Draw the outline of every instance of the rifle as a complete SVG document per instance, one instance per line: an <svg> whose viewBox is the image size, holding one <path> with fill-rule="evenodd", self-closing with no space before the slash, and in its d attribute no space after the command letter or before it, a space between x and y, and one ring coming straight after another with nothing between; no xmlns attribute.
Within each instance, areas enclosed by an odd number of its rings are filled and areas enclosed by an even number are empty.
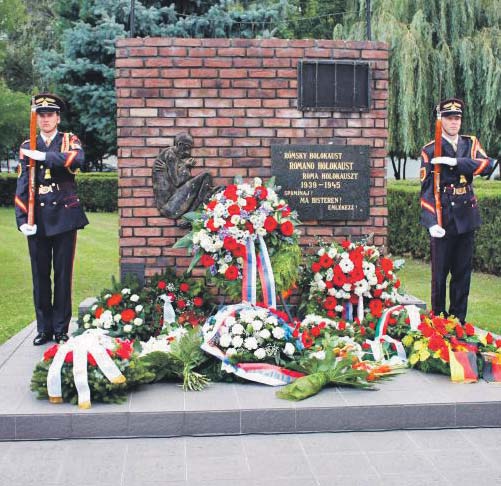
<svg viewBox="0 0 501 486"><path fill-rule="evenodd" d="M28 224L32 226L35 224L35 202L36 180L36 161L30 158L29 161L29 183L28 220ZM30 150L36 150L37 123L34 97L32 97L31 105L30 124Z"/></svg>
<svg viewBox="0 0 501 486"><path fill-rule="evenodd" d="M436 209L437 219L437 224L442 227L442 208L441 204L440 181L440 172L441 168L440 164L435 164L434 166L433 189ZM437 119L436 117L435 131L434 158L440 157L442 152L442 125L440 109L440 105L437 105L436 111Z"/></svg>

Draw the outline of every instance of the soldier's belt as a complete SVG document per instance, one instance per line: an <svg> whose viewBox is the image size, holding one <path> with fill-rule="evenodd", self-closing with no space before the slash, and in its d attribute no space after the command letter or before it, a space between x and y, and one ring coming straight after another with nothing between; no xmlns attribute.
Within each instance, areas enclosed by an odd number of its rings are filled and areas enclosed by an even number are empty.
<svg viewBox="0 0 501 486"><path fill-rule="evenodd" d="M472 191L470 190L472 190L470 185L458 187L451 185L447 186L444 186L442 189L443 192L448 194L457 195L462 195Z"/></svg>
<svg viewBox="0 0 501 486"><path fill-rule="evenodd" d="M57 186L47 185L40 185L38 188L38 194L40 195L44 195L55 190L57 190L60 188L56 185Z"/></svg>

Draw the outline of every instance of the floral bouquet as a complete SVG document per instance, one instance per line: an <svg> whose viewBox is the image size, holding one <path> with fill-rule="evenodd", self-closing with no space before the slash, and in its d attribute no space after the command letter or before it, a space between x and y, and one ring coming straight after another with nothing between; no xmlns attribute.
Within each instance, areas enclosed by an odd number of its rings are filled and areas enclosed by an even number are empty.
<svg viewBox="0 0 501 486"><path fill-rule="evenodd" d="M279 198L272 178L264 185L261 179L255 178L252 184L245 183L238 179L232 184L214 195L203 207L201 212L190 213L184 216L191 221L192 231L174 245L175 248L187 248L193 253L193 260L190 269L199 262L206 268L209 281L224 290L230 298L237 300L241 294L241 282L244 270L244 262L247 255L246 247L249 240L257 240L261 238L265 245L273 268L281 270L275 277L276 292L285 292L294 285L298 278L298 270L301 258L301 252L298 242L297 217L284 200Z"/></svg>
<svg viewBox="0 0 501 486"><path fill-rule="evenodd" d="M338 317L352 322L357 315L360 323L366 316L369 322L376 322L381 316L385 308L393 306L398 300L398 290L400 286L400 282L396 274L396 265L391 259L381 256L377 247L344 241L340 244L335 242L329 245L322 246L313 259L305 273L305 278L309 289L306 307L307 312L325 316L333 319ZM359 308L362 303L363 309Z"/></svg>
<svg viewBox="0 0 501 486"><path fill-rule="evenodd" d="M54 345L45 351L42 361L37 364L32 377L31 390L36 392L40 399L49 399L52 403L69 402L74 404L78 403L81 408L90 408L90 396L93 401L109 403L121 403L127 399L128 390L142 383L148 383L154 380L154 376L141 361L131 341L108 337L105 331L98 329L93 329L70 339L67 343ZM76 372L73 367L84 366ZM52 365L60 368L51 370ZM103 358L102 353L107 354Z"/></svg>
<svg viewBox="0 0 501 486"><path fill-rule="evenodd" d="M104 329L110 336L131 339L147 340L151 336L160 333L161 325L157 322L152 322L149 318L151 311L151 303L137 290L126 287L109 292L111 291L104 290L98 298L97 303L92 306L89 312L80 317L78 321L79 328L75 334L76 335L90 329Z"/></svg>

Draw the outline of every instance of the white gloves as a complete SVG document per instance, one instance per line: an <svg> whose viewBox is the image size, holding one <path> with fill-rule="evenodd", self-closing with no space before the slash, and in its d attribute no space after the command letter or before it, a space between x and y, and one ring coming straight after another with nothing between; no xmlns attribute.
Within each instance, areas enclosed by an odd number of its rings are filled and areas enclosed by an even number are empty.
<svg viewBox="0 0 501 486"><path fill-rule="evenodd" d="M446 235L445 229L438 225L434 225L429 228L429 232L431 236L432 237L437 238L441 238Z"/></svg>
<svg viewBox="0 0 501 486"><path fill-rule="evenodd" d="M431 162L433 164L440 164L452 166L456 166L457 164L457 159L455 158L443 156L441 157L437 157L432 159Z"/></svg>
<svg viewBox="0 0 501 486"><path fill-rule="evenodd" d="M47 153L36 150L22 149L21 150L23 154L31 159L39 161L45 161L46 159L46 154Z"/></svg>
<svg viewBox="0 0 501 486"><path fill-rule="evenodd" d="M32 225L32 226L25 223L26 224L21 225L19 229L25 236L31 236L36 234L37 230L37 226L36 224Z"/></svg>

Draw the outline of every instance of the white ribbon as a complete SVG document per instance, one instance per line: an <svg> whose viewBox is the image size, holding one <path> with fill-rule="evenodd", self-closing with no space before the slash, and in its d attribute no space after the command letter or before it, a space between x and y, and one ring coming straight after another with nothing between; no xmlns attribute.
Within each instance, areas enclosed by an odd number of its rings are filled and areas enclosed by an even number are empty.
<svg viewBox="0 0 501 486"><path fill-rule="evenodd" d="M169 324L175 323L176 317L174 309L171 302L171 298L166 295L167 294L163 294L158 297L164 302L163 311L163 324L162 329L166 327Z"/></svg>
<svg viewBox="0 0 501 486"><path fill-rule="evenodd" d="M126 379L112 359L107 353L107 349L114 349L114 340L101 329L89 330L78 336L70 338L66 343L60 346L49 368L47 378L47 386L50 403L62 403L62 390L61 377L62 367L67 354L73 351L73 373L75 386L78 394L78 407L84 409L88 409L91 405L87 371L87 353L90 353L95 359L97 366L108 380L115 384L124 383Z"/></svg>

